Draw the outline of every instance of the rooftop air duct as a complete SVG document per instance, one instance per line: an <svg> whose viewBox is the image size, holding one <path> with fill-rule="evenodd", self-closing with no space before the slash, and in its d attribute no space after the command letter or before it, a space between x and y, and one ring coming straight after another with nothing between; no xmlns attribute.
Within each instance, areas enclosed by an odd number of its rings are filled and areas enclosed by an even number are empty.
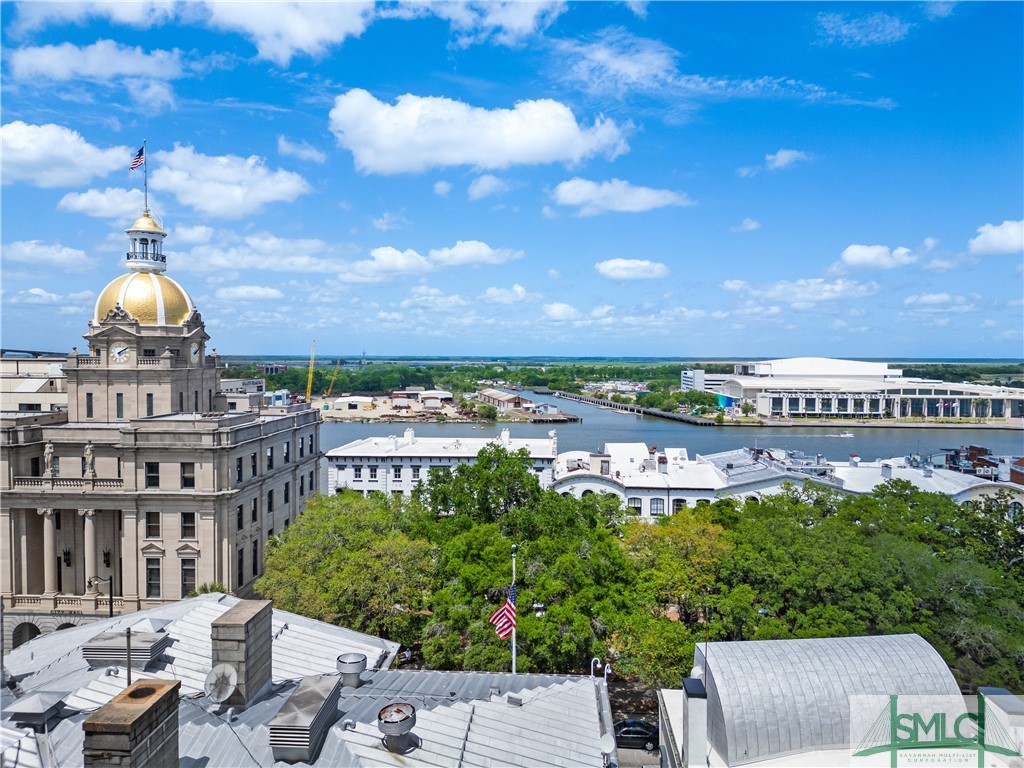
<svg viewBox="0 0 1024 768"><path fill-rule="evenodd" d="M383 742L388 751L397 754L406 754L414 750L419 744L419 740L411 731L416 722L416 709L411 704L400 702L387 705L378 714L378 728L383 735Z"/></svg>
<svg viewBox="0 0 1024 768"><path fill-rule="evenodd" d="M340 675L342 685L346 687L358 688L361 682L360 676L367 666L367 657L363 653L350 652L338 656L336 663L337 669Z"/></svg>
<svg viewBox="0 0 1024 768"><path fill-rule="evenodd" d="M337 708L341 683L337 677L325 675L304 677L269 724L269 741L275 761L312 763L316 761L321 747L328 731L338 716Z"/></svg>

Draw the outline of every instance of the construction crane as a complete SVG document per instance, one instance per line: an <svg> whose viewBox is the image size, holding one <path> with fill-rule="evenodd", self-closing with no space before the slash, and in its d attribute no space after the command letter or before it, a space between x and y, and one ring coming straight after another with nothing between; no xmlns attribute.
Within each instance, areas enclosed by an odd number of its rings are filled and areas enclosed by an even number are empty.
<svg viewBox="0 0 1024 768"><path fill-rule="evenodd" d="M313 383L313 379L315 358L316 347L314 338L312 345L311 355L310 357L305 398L306 403L311 403L311 395Z"/></svg>
<svg viewBox="0 0 1024 768"><path fill-rule="evenodd" d="M328 389L326 393L325 397L330 397L332 394L335 381L338 370L341 362L341 358L337 358L335 366L333 370L331 378Z"/></svg>

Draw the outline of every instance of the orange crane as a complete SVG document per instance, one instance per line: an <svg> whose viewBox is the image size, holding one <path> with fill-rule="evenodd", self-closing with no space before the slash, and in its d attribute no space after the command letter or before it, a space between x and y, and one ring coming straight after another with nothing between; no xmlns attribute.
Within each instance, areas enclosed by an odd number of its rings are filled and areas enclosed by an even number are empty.
<svg viewBox="0 0 1024 768"><path fill-rule="evenodd" d="M325 397L330 397L332 394L335 381L336 377L340 364L341 358L336 359L336 364L333 370L332 376Z"/></svg>
<svg viewBox="0 0 1024 768"><path fill-rule="evenodd" d="M305 398L306 403L311 403L311 395L313 383L314 366L316 347L314 338L312 345L311 355L310 357Z"/></svg>

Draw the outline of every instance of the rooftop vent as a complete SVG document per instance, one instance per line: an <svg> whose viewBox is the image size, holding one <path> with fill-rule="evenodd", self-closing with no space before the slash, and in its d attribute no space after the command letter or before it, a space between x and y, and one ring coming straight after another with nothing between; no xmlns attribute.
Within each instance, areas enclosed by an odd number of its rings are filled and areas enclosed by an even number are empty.
<svg viewBox="0 0 1024 768"><path fill-rule="evenodd" d="M346 687L358 688L361 682L360 676L367 666L367 657L363 653L350 652L338 656L336 662L337 669L341 678L341 684Z"/></svg>
<svg viewBox="0 0 1024 768"><path fill-rule="evenodd" d="M127 639L125 631L112 631L97 634L82 647L82 655L91 668L107 667L112 664L123 665L127 662ZM142 670L158 658L171 643L171 637L164 631L157 632L137 631L133 629L131 639L131 667Z"/></svg>
<svg viewBox="0 0 1024 768"><path fill-rule="evenodd" d="M383 735L384 746L391 752L397 754L407 754L419 746L419 740L411 731L416 722L416 709L411 704L400 702L388 705L379 711L378 718L378 728Z"/></svg>
<svg viewBox="0 0 1024 768"><path fill-rule="evenodd" d="M36 730L43 730L47 722L57 714L64 694L57 692L39 692L16 700L6 706L5 711L8 718L19 726L28 726Z"/></svg>
<svg viewBox="0 0 1024 768"><path fill-rule="evenodd" d="M341 682L336 676L304 677L269 724L269 741L275 761L314 763L328 731L338 715L337 708Z"/></svg>
<svg viewBox="0 0 1024 768"><path fill-rule="evenodd" d="M519 707L523 707L523 702L522 697L518 695L508 694L506 698L507 703L511 706Z"/></svg>

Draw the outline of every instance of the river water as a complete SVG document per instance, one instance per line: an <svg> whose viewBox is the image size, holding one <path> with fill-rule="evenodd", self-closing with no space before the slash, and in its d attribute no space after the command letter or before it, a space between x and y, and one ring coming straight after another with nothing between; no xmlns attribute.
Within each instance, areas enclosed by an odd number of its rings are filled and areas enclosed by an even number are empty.
<svg viewBox="0 0 1024 768"><path fill-rule="evenodd" d="M544 437L552 429L557 429L559 453L571 450L598 451L608 442L643 442L649 446L686 448L691 458L698 454L709 454L745 447L768 447L802 451L807 454L822 454L829 460L844 461L853 452L865 460L903 456L911 453L930 454L942 449L970 445L986 446L996 455L1024 455L1024 431L962 428L868 428L852 423L832 428L807 427L757 428L697 426L653 417L630 414L563 399L529 393L531 401L555 403L561 411L582 417L582 423L549 425L537 424L481 424L451 423L420 423L409 425L398 423L361 423L327 422L321 426L321 444L324 451L361 438L400 435L411 425L418 435L426 437L495 437L506 426L513 438ZM852 431L854 437L839 437L842 430Z"/></svg>

